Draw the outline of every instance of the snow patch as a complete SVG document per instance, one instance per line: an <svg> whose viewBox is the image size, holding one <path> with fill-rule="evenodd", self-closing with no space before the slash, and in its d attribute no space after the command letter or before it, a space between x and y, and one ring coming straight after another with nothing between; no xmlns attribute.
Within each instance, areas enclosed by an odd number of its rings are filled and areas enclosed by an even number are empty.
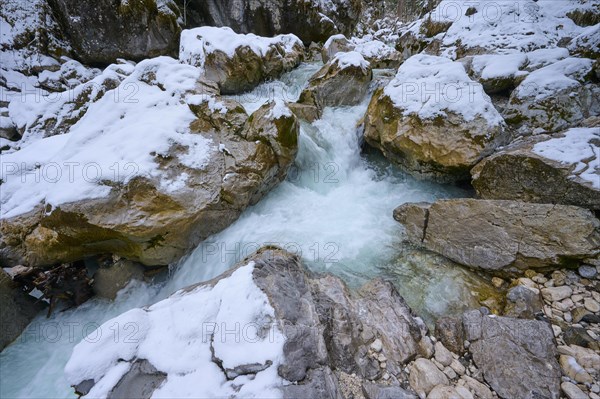
<svg viewBox="0 0 600 399"><path fill-rule="evenodd" d="M359 68L364 72L366 72L370 66L370 63L364 59L364 58L359 52L355 51L348 52L342 52L335 54L335 55L332 61L333 64L337 64L341 70L352 67Z"/></svg>

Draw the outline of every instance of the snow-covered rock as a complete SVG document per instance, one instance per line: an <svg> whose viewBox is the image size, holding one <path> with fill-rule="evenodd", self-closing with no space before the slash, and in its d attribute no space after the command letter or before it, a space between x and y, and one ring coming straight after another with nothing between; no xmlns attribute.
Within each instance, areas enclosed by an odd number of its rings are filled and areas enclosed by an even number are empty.
<svg viewBox="0 0 600 399"><path fill-rule="evenodd" d="M347 52L355 50L355 45L342 34L338 34L330 37L324 44L321 53L323 63L329 62L337 53L342 52Z"/></svg>
<svg viewBox="0 0 600 399"><path fill-rule="evenodd" d="M100 327L100 332L119 325L119 333L130 338L115 340L113 334L104 334L96 340L93 333L76 346L65 368L67 380L88 397L197 397L337 398L342 384L340 373L353 374L360 390L363 384L372 384L385 376L400 374L406 364L422 352L418 344L427 331L424 323L416 317L392 285L379 279L370 282L354 292L348 289L340 279L331 275L316 276L305 269L298 257L271 246L260 250L224 274L209 282L184 289L149 307L128 311ZM398 383L390 380L385 386L397 387L402 393ZM378 353L373 353L374 342L378 342ZM131 334L131 326L137 327L135 333ZM387 361L380 362L382 355Z"/></svg>
<svg viewBox="0 0 600 399"><path fill-rule="evenodd" d="M588 117L600 114L600 87L591 82L593 61L589 59L569 57L538 69L528 75L511 94L509 102L504 112L507 122L519 125L523 124L531 130L539 128L549 131L555 131L570 127Z"/></svg>
<svg viewBox="0 0 600 399"><path fill-rule="evenodd" d="M38 79L41 87L49 91L64 91L75 87L83 83L90 81L101 73L100 69L86 67L79 62L75 60L64 57L61 60L62 63L58 71L50 71L46 70L39 74Z"/></svg>
<svg viewBox="0 0 600 399"><path fill-rule="evenodd" d="M182 62L202 69L208 79L217 82L223 94L239 93L254 88L262 81L268 78L275 78L297 66L302 61L304 54L304 44L293 34L281 35L271 38L257 36L253 34L237 34L230 28L202 27L182 31L179 57Z"/></svg>
<svg viewBox="0 0 600 399"><path fill-rule="evenodd" d="M26 128L20 149L2 156L1 225L3 262L8 263L23 261L32 266L76 259L98 253L113 253L148 265L167 264L176 260L201 240L227 226L249 205L255 202L284 177L297 147L298 125L293 115L281 111L282 105L265 104L261 119L248 118L241 106L234 102L221 102L215 94L217 88L201 81L201 70L166 56L142 61L132 68L129 75L87 106L84 114L61 134L43 138ZM247 140L240 139L239 130L256 133Z"/></svg>
<svg viewBox="0 0 600 399"><path fill-rule="evenodd" d="M574 205L592 209L600 209L600 126L588 128L573 128L561 133L550 135L539 135L519 140L495 154L483 160L472 170L473 184L479 196L485 199L507 199L534 202Z"/></svg>
<svg viewBox="0 0 600 399"><path fill-rule="evenodd" d="M355 105L361 102L367 93L373 74L369 63L364 59L360 53L352 51L337 53L330 62L326 64L309 79L308 87L302 92L298 102L304 104L315 106L320 112L324 107L333 106Z"/></svg>
<svg viewBox="0 0 600 399"><path fill-rule="evenodd" d="M392 47L381 41L373 39L372 37L360 38L353 38L349 40L343 35L334 35L327 40L322 49L322 59L324 63L329 62L337 53L355 51L359 53L370 63L372 68L398 68L401 61L401 55Z"/></svg>
<svg viewBox="0 0 600 399"><path fill-rule="evenodd" d="M371 145L379 149L390 159L397 162L412 174L447 181L463 180L468 178L468 170L484 157L488 155L506 140L504 122L480 84L470 79L462 64L445 58L426 55L416 55L407 60L399 69L395 78L384 88L374 93L365 118L365 139Z"/></svg>

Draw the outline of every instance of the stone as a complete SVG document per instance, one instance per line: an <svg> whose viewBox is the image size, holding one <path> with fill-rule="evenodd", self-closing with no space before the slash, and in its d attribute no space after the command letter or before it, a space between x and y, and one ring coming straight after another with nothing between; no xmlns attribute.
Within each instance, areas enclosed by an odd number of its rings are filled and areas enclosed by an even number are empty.
<svg viewBox="0 0 600 399"><path fill-rule="evenodd" d="M121 378L108 395L108 397L115 398L149 398L152 394L162 383L166 378L166 374L157 370L151 363L146 360L136 360L131 366L129 370Z"/></svg>
<svg viewBox="0 0 600 399"><path fill-rule="evenodd" d="M507 304L505 308L505 315L510 317L521 318L527 318L531 319L535 318L535 315L542 312L543 304L539 296L539 290L536 289L537 293L533 290L522 285L519 285L510 289L507 294Z"/></svg>
<svg viewBox="0 0 600 399"><path fill-rule="evenodd" d="M499 288L503 286L505 282L503 279L497 277L493 277L492 280L492 284L497 288Z"/></svg>
<svg viewBox="0 0 600 399"><path fill-rule="evenodd" d="M563 392L564 392L568 399L588 399L588 396L579 388L574 384L569 382L564 382L560 385Z"/></svg>
<svg viewBox="0 0 600 399"><path fill-rule="evenodd" d="M458 393L454 387L448 386L438 385L427 395L427 399L463 399L463 396Z"/></svg>
<svg viewBox="0 0 600 399"><path fill-rule="evenodd" d="M562 300L571 296L573 292L572 288L568 286L561 286L557 287L550 287L541 289L542 296L546 302L557 302Z"/></svg>
<svg viewBox="0 0 600 399"><path fill-rule="evenodd" d="M452 364L451 362L450 366L457 374L461 376L465 374L466 373L466 369L465 367L459 360L453 359Z"/></svg>
<svg viewBox="0 0 600 399"><path fill-rule="evenodd" d="M265 80L279 77L283 73L292 70L303 60L305 47L299 38L291 34L269 38L236 34L231 28L202 27L182 31L179 58L181 62L202 68L207 79L218 84L221 94L232 94L241 93L252 89ZM211 42L216 35L223 42L215 43ZM238 43L237 47L233 50L229 48L231 42Z"/></svg>
<svg viewBox="0 0 600 399"><path fill-rule="evenodd" d="M372 71L369 63L357 52L337 53L331 61L326 64L309 79L308 85L301 94L298 102L302 104L315 105L320 112L326 107L348 106L360 103L367 93L371 81L373 77Z"/></svg>
<svg viewBox="0 0 600 399"><path fill-rule="evenodd" d="M598 115L600 111L600 87L590 82L593 60L582 58L569 57L534 71L527 76L511 94L507 105L504 110L503 115L507 123L524 128L524 131L531 131L535 129L542 129L546 131L559 131L577 124L590 116ZM569 80L570 84L563 86L555 84L555 80L547 79L548 76L554 76L556 80L562 79Z"/></svg>
<svg viewBox="0 0 600 399"><path fill-rule="evenodd" d="M465 376L461 377L461 381L464 381L466 387L475 394L476 398L481 399L492 399L494 396L491 390L484 384L469 376L465 375Z"/></svg>
<svg viewBox="0 0 600 399"><path fill-rule="evenodd" d="M591 312L596 313L600 312L600 304L595 300L591 298L585 298L583 302L584 304L585 309L586 309Z"/></svg>
<svg viewBox="0 0 600 399"><path fill-rule="evenodd" d="M434 346L431 340L428 336L423 336L420 342L419 343L419 353L424 357L430 359L434 354Z"/></svg>
<svg viewBox="0 0 600 399"><path fill-rule="evenodd" d="M580 383L589 383L594 382L592 378L583 367L578 364L575 358L567 355L561 355L559 359L560 364L564 374L573 380Z"/></svg>
<svg viewBox="0 0 600 399"><path fill-rule="evenodd" d="M600 344L590 336L585 329L579 326L569 326L565 331L563 335L563 339L566 344L571 345L575 345L596 350L600 350Z"/></svg>
<svg viewBox="0 0 600 399"><path fill-rule="evenodd" d="M451 352L447 349L445 347L441 342L436 342L435 347L435 358L438 362L444 366L450 366L450 365L454 359Z"/></svg>
<svg viewBox="0 0 600 399"><path fill-rule="evenodd" d="M39 312L45 308L46 303L42 301L38 301L33 297L22 291L18 284L14 283L11 278L5 271L0 269L0 319L2 326L2 333L0 337L0 351L21 335L23 331L30 323Z"/></svg>
<svg viewBox="0 0 600 399"><path fill-rule="evenodd" d="M376 339L370 346L373 351L377 352L381 352L383 345L380 339Z"/></svg>
<svg viewBox="0 0 600 399"><path fill-rule="evenodd" d="M560 367L556 359L557 352L555 347L553 331L547 323L541 321L492 316L483 316L480 323L481 338L471 343L469 350L473 357L474 362L482 373L485 380L500 397L506 399L518 398L533 399L539 397L559 399L559 387L561 374Z"/></svg>
<svg viewBox="0 0 600 399"><path fill-rule="evenodd" d="M466 74L462 65L443 58L420 54L412 57L400 67L396 76L388 85L375 91L370 102L364 121L364 138L369 145L380 150L389 159L414 176L444 182L453 182L470 180L469 170L483 158L489 155L499 146L505 143L508 139L501 119L478 83L472 81ZM456 104L467 103L465 93L458 93L456 101L427 101L430 95L422 91L424 87L450 84L445 79L449 70L453 72L453 83L470 87L478 100L469 102L463 109ZM472 111L472 117L466 118L463 113L468 108ZM414 88L414 92L407 94L410 88ZM474 103L478 104L477 109L473 108Z"/></svg>
<svg viewBox="0 0 600 399"><path fill-rule="evenodd" d="M519 274L529 268L547 268L551 266L563 266L600 253L600 221L588 210L571 206L527 203L514 201L494 200L455 199L451 200L440 200L432 204L424 211L425 205L408 203L401 206L394 211L395 218L406 227L408 241L444 256L462 265L494 273ZM546 297L565 299L568 288L546 288ZM419 232L417 226L424 226L423 231ZM477 235L470 234L477 230Z"/></svg>
<svg viewBox="0 0 600 399"><path fill-rule="evenodd" d="M600 355L591 349L575 345L571 345L567 346L563 345L558 347L558 350L561 355L566 355L575 358L578 364L582 367L588 370L593 370L597 372L595 373L600 373Z"/></svg>
<svg viewBox="0 0 600 399"><path fill-rule="evenodd" d="M99 268L94 275L92 287L95 295L105 298L113 300L116 298L118 292L122 289L132 280L144 281L144 267L141 265L124 259L120 259L108 268Z"/></svg>
<svg viewBox="0 0 600 399"><path fill-rule="evenodd" d="M593 161L584 154L581 159L574 159L567 161L555 159L550 150L553 146L562 147L562 143L575 140L585 132L590 132L589 140L590 152L597 151L600 145L593 138L593 128L587 129L582 128L551 134L543 134L522 138L483 160L471 170L472 183L479 197L485 199L517 200L527 202L572 205L593 209L600 209L600 186L595 184L593 175L587 176L581 172L587 169L580 165Z"/></svg>
<svg viewBox="0 0 600 399"><path fill-rule="evenodd" d="M435 332L437 336L444 345L446 347L453 352L462 354L464 350L464 331L462 321L461 319L449 317L441 317L436 320L435 327Z"/></svg>
<svg viewBox="0 0 600 399"><path fill-rule="evenodd" d="M354 51L355 45L351 42L342 34L338 34L330 37L325 43L321 51L322 60L324 64L328 63L337 53Z"/></svg>
<svg viewBox="0 0 600 399"><path fill-rule="evenodd" d="M205 161L198 164L187 162L188 147L173 143L167 144L164 154L149 153L157 168L153 173L131 178L127 184L110 184L106 196L99 198L87 198L42 211L43 203L24 214L2 219L0 226L0 256L6 264L26 263L33 267L68 262L90 256L109 253L150 266L164 266L176 261L204 239L234 222L246 207L254 204L275 186L284 179L298 149L299 122L283 103L268 102L249 117L240 104L233 101L221 102L225 111L213 112L208 105L209 100L198 104L189 104L197 119L191 122L188 133L182 135L198 141L202 137L208 142L219 143L208 148ZM155 73L167 67L187 68L174 60L154 59L138 63L136 75L145 80L153 74L166 78L165 73ZM173 185L167 190L164 183L178 181L185 171L186 184ZM169 82L151 81L151 85L168 86ZM229 117L229 123L224 123L223 117ZM169 93L167 102L174 101ZM89 119L97 117L86 113Z"/></svg>
<svg viewBox="0 0 600 399"><path fill-rule="evenodd" d="M366 399L417 399L417 396L410 392L398 386L391 385L385 385L373 383L368 381L362 384L362 391Z"/></svg>
<svg viewBox="0 0 600 399"><path fill-rule="evenodd" d="M176 56L181 28L177 20L181 16L177 6L173 0L161 1L151 0L140 2L117 2L109 0L100 0L89 3L72 0L51 0L49 2L60 24L70 39L70 43L78 59L87 64L110 64L121 58L138 61L147 58L163 55Z"/></svg>
<svg viewBox="0 0 600 399"><path fill-rule="evenodd" d="M448 385L450 380L429 360L423 358L419 358L409 365L409 379L410 385L419 395L428 394L438 385Z"/></svg>
<svg viewBox="0 0 600 399"><path fill-rule="evenodd" d="M593 266L587 265L583 265L578 268L578 273L583 277L589 279L596 277L597 273L597 269Z"/></svg>

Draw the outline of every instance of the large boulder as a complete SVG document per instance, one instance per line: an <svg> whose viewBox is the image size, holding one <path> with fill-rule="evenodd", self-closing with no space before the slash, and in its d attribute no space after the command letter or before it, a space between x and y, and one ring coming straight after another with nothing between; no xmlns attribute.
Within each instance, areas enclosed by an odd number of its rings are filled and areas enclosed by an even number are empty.
<svg viewBox="0 0 600 399"><path fill-rule="evenodd" d="M253 34L237 34L230 28L203 27L183 31L181 37L180 60L184 63L198 67L204 70L207 79L218 83L222 94L231 94L243 92L252 89L265 79L276 78L283 73L289 71L295 67L302 61L304 54L304 46L298 38L291 34L278 36L271 38L257 36Z"/></svg>
<svg viewBox="0 0 600 399"><path fill-rule="evenodd" d="M506 121L517 126L525 126L526 131L536 130L556 131L574 126L586 118L600 114L600 86L591 82L593 74L593 63L592 59L586 59L569 57L534 71L527 76L512 92L504 113Z"/></svg>
<svg viewBox="0 0 600 399"><path fill-rule="evenodd" d="M529 320L491 316L482 316L478 310L467 312L463 318L465 330L470 331L469 337L470 343L469 349L477 366L482 372L484 379L501 398L506 399L518 398L529 399L545 398L558 399L560 395L561 370L557 360L557 351L552 329L546 321Z"/></svg>
<svg viewBox="0 0 600 399"><path fill-rule="evenodd" d="M2 333L0 336L0 351L17 338L38 313L44 308L45 302L41 301L37 301L34 297L30 296L20 288L18 284L14 283L11 278L5 271L0 269L0 323L2 327Z"/></svg>
<svg viewBox="0 0 600 399"><path fill-rule="evenodd" d="M135 322L139 329L133 342L117 342L104 336L98 341L85 340L76 346L65 370L68 381L90 397L117 397L116 391L128 392L129 397L147 398L153 395L207 397L249 396L294 398L341 397L341 377L351 375L364 392L405 393L393 379L383 384L383 374L400 375L405 364L417 357L419 340L424 336L426 328L421 320L415 317L391 284L378 280L372 281L356 292L351 292L339 278L330 275L316 276L307 271L297 257L277 248L270 247L262 249L219 277L209 282L187 288L150 307L131 310L110 321L111 325ZM133 383L134 377L140 375L140 366L144 366L143 380ZM193 381L190 385L182 381L182 377ZM182 355L177 357L170 356L174 351ZM387 388L378 390L374 383ZM399 397L414 397L407 393ZM142 359L146 364L136 364Z"/></svg>
<svg viewBox="0 0 600 399"><path fill-rule="evenodd" d="M355 51L359 53L370 63L372 68L391 68L395 69L399 67L401 63L401 54L392 47L379 40L367 40L355 38L351 41L347 39L344 35L339 34L330 37L323 46L321 53L323 62L327 64L337 53Z"/></svg>
<svg viewBox="0 0 600 399"><path fill-rule="evenodd" d="M373 76L370 65L358 52L341 52L336 54L330 62L326 64L309 79L308 86L300 95L299 103L316 106L320 110L328 106L346 106L359 104L364 98L367 93Z"/></svg>
<svg viewBox="0 0 600 399"><path fill-rule="evenodd" d="M227 26L241 33L252 33L263 36L272 36L284 33L292 33L298 36L307 46L312 42L324 42L332 35L338 33L350 35L356 26L360 16L363 2L359 0L331 0L325 1L313 0L176 0L182 10L186 27L207 26Z"/></svg>
<svg viewBox="0 0 600 399"><path fill-rule="evenodd" d="M120 58L136 60L163 55L176 55L181 28L178 22L180 15L177 5L171 0L100 0L92 2L84 2L73 0L48 0L63 30L67 34L75 55L84 63L93 64L109 64Z"/></svg>
<svg viewBox="0 0 600 399"><path fill-rule="evenodd" d="M600 172L597 167L600 153L600 126L590 128L573 128L564 132L552 135L540 135L521 139L482 161L471 170L473 185L480 197L486 199L505 199L544 203L554 203L579 206L596 210L600 209Z"/></svg>
<svg viewBox="0 0 600 399"><path fill-rule="evenodd" d="M255 203L284 177L295 156L300 125L283 103L268 103L258 110L255 118L248 116L241 105L232 100L222 100L203 85L200 70L165 56L140 62L121 84L90 105L82 118L63 134L31 141L18 151L2 156L1 218L0 223L2 264L22 263L38 266L79 259L96 254L114 254L148 265L165 265L175 261L205 238L228 226L247 206ZM115 101L115 96L133 86L138 90L133 97Z"/></svg>
<svg viewBox="0 0 600 399"><path fill-rule="evenodd" d="M400 67L396 76L386 87L375 92L366 114L364 124L365 128L364 135L368 144L381 150L385 156L399 164L410 173L416 176L431 178L441 181L458 181L468 179L470 169L480 160L491 153L506 140L504 122L480 84L471 80L460 63L445 58L420 54L412 57Z"/></svg>
<svg viewBox="0 0 600 399"><path fill-rule="evenodd" d="M394 210L394 217L405 226L408 240L414 244L421 245L462 265L499 274L518 273L527 269L577 265L583 259L600 256L600 221L588 210L574 206L526 203L517 201L458 199L456 200L443 200L433 203L405 204Z"/></svg>

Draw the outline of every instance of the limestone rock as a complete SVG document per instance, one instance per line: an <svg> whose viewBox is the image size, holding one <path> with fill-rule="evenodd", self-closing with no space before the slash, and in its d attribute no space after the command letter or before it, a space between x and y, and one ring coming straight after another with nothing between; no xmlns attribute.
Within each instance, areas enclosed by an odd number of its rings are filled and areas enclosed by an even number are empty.
<svg viewBox="0 0 600 399"><path fill-rule="evenodd" d="M480 197L484 199L502 199L544 203L554 203L579 206L591 209L600 209L600 176L593 165L598 163L597 155L600 151L600 139L599 126L588 128L576 128L552 135L539 135L521 139L480 162L471 171L473 185ZM584 151L571 155L564 152L567 145L579 146Z"/></svg>
<svg viewBox="0 0 600 399"><path fill-rule="evenodd" d="M540 300L539 291L537 292L523 285L519 285L510 289L507 294L507 298L508 302L504 314L509 317L533 319L538 314L542 311L543 305L542 301Z"/></svg>
<svg viewBox="0 0 600 399"><path fill-rule="evenodd" d="M482 372L485 380L500 397L505 399L520 398L529 399L544 397L555 399L559 398L560 391L559 387L561 374L556 358L557 353L552 330L548 324L542 321L484 316L480 320L481 338L471 343L469 349L472 353L474 362Z"/></svg>
<svg viewBox="0 0 600 399"><path fill-rule="evenodd" d="M250 90L267 78L275 78L297 66L302 60L304 56L304 46L297 36L290 34L277 36L273 38L260 37L252 34L237 34L230 28L201 27L182 31L179 58L183 62L203 69L207 79L218 83L221 94L234 94Z"/></svg>
<svg viewBox="0 0 600 399"><path fill-rule="evenodd" d="M571 296L573 292L572 287L566 286L552 287L542 288L541 292L544 299L548 302L555 302L560 301Z"/></svg>
<svg viewBox="0 0 600 399"><path fill-rule="evenodd" d="M493 152L495 148L507 140L502 119L479 84L471 80L460 63L440 57L418 55L412 57L401 65L395 78L384 88L376 90L366 113L364 137L367 143L382 151L384 155L415 176L431 178L444 182L459 181L468 179L470 169L480 160Z"/></svg>
<svg viewBox="0 0 600 399"><path fill-rule="evenodd" d="M435 330L436 335L445 346L452 351L458 354L462 354L464 350L464 331L461 319L446 317L436 319Z"/></svg>
<svg viewBox="0 0 600 399"><path fill-rule="evenodd" d="M412 363L409 367L409 381L412 388L420 395L424 394L427 395L438 385L448 385L450 380L429 360L423 358L419 358Z"/></svg>
<svg viewBox="0 0 600 399"><path fill-rule="evenodd" d="M366 95L373 76L370 65L358 52L349 52L347 53L337 53L330 62L325 65L309 79L308 87L302 92L298 102L303 104L314 105L320 110L330 105L330 107L356 105L360 103Z"/></svg>
<svg viewBox="0 0 600 399"><path fill-rule="evenodd" d="M560 385L563 392L564 392L568 399L587 399L588 397L581 389L574 384L569 382L564 382Z"/></svg>
<svg viewBox="0 0 600 399"><path fill-rule="evenodd" d="M539 268L576 263L588 257L596 257L600 252L600 222L590 211L572 206L558 205L535 204L512 201L500 201L465 199L437 201L428 208L428 212L423 212L424 204L404 204L395 211L395 218L407 227L406 231L408 240L414 244L421 245L460 264L493 272L516 273L532 268ZM425 226L423 231L419 233L418 226ZM477 231L476 236L471 233Z"/></svg>

